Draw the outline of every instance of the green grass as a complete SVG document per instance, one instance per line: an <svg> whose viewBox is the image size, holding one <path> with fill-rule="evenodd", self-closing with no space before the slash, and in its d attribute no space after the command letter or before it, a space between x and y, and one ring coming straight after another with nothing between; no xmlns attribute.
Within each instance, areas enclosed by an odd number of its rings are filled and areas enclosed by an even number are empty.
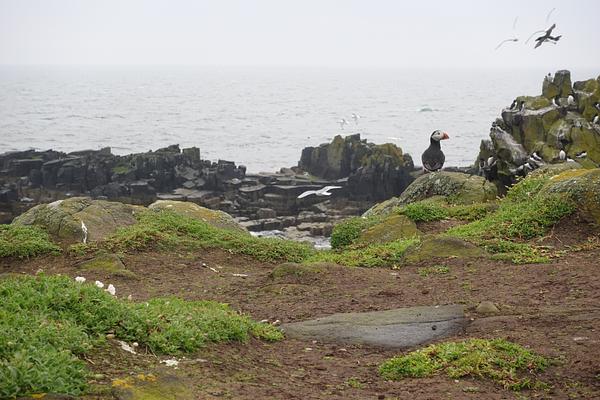
<svg viewBox="0 0 600 400"><path fill-rule="evenodd" d="M9 257L26 258L46 254L57 254L62 250L51 241L49 236L46 232L39 228L30 226L6 225L0 225L0 257Z"/></svg>
<svg viewBox="0 0 600 400"><path fill-rule="evenodd" d="M448 207L446 207L438 201L431 201L425 200L412 203L400 208L398 212L405 215L415 222L430 222L444 219L449 217Z"/></svg>
<svg viewBox="0 0 600 400"><path fill-rule="evenodd" d="M138 223L118 229L115 233L108 237L106 241L99 245L111 251L134 251L154 249L161 250L215 248L220 248L236 254L244 254L266 262L301 262L313 253L314 249L307 244L286 240L270 238L258 238L240 231L221 229L202 221L184 216L167 210L142 212L137 215ZM72 252L81 253L80 245ZM94 250L93 245L89 249Z"/></svg>
<svg viewBox="0 0 600 400"><path fill-rule="evenodd" d="M522 241L542 236L561 219L573 213L576 208L573 202L567 196L556 194L540 195L539 191L548 178L529 178L521 181L509 190L506 197L501 200L497 210L488 214L483 218L464 225L451 228L446 233L452 236L467 240L484 247L489 251L497 254L497 258L505 258L517 263L546 262L547 258L536 248Z"/></svg>
<svg viewBox="0 0 600 400"><path fill-rule="evenodd" d="M79 284L64 276L41 276L34 277L6 278L0 281L0 392L0 398L12 398L38 393L56 393L79 395L86 391L89 374L81 357L103 342L107 333L114 333L117 338L128 341L135 341L157 353L176 355L194 351L211 342L236 341L244 342L252 336L265 340L280 340L283 334L272 326L257 323L222 304L206 301L189 302L174 298L161 298L142 303L134 303L121 301L91 284Z"/></svg>
<svg viewBox="0 0 600 400"><path fill-rule="evenodd" d="M307 258L306 262L329 262L352 267L395 267L400 264L405 253L409 248L419 242L419 238L410 238L412 239L399 240L382 244L373 244L363 247L350 247L343 250L320 251Z"/></svg>
<svg viewBox="0 0 600 400"><path fill-rule="evenodd" d="M421 378L443 373L453 379L469 377L491 380L496 383L513 390L518 390L543 386L543 383L537 381L535 373L545 370L549 363L546 359L519 345L502 339L487 340L483 339L469 339L463 341L439 343L412 352L406 355L393 358L385 362L380 366L379 371L382 377L388 380L400 380L406 378Z"/></svg>
<svg viewBox="0 0 600 400"><path fill-rule="evenodd" d="M418 274L422 277L427 277L431 274L437 275L441 275L448 274L450 271L449 267L448 267L444 265L433 265L435 266L427 267L422 267L417 269Z"/></svg>
<svg viewBox="0 0 600 400"><path fill-rule="evenodd" d="M340 249L352 245L359 237L362 231L374 225L379 221L379 217L371 217L367 218L357 217L351 217L335 225L332 232L330 242L333 249Z"/></svg>

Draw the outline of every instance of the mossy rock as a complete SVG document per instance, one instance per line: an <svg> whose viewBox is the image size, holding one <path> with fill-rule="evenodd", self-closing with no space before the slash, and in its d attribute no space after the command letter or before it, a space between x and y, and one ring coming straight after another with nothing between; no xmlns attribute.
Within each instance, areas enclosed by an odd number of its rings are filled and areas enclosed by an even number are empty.
<svg viewBox="0 0 600 400"><path fill-rule="evenodd" d="M375 205L362 214L362 218L363 217L386 216L392 213L394 209L402 205L398 197L393 197L389 199Z"/></svg>
<svg viewBox="0 0 600 400"><path fill-rule="evenodd" d="M150 374L138 374L134 376L130 376L120 379L114 379L112 383L112 393L115 399L120 400L192 400L196 398L195 397L187 384L176 377L170 376L158 378Z"/></svg>
<svg viewBox="0 0 600 400"><path fill-rule="evenodd" d="M578 210L582 216L586 217L591 221L600 224L600 168L593 169L575 169L563 172L555 176L551 177L549 182L540 190L540 195L552 193L562 193L566 195L576 203Z"/></svg>
<svg viewBox="0 0 600 400"><path fill-rule="evenodd" d="M398 199L399 204L406 204L426 199L435 196L445 196L448 202L452 204L468 204L479 203L494 200L498 195L496 186L482 177L474 175L470 175L462 173L442 171L423 175L410 184Z"/></svg>
<svg viewBox="0 0 600 400"><path fill-rule="evenodd" d="M437 258L467 258L484 257L488 254L484 250L470 243L457 238L439 235L426 238L417 245L409 250L405 257L405 262L419 262Z"/></svg>
<svg viewBox="0 0 600 400"><path fill-rule="evenodd" d="M120 258L117 255L108 253L101 253L92 259L82 262L78 267L83 271L87 271L103 273L108 275L129 278L136 278L135 274L127 269Z"/></svg>
<svg viewBox="0 0 600 400"><path fill-rule="evenodd" d="M269 275L272 280L286 280L291 277L294 280L313 280L328 269L335 265L335 264L320 262L301 264L297 263L284 263L275 267Z"/></svg>
<svg viewBox="0 0 600 400"><path fill-rule="evenodd" d="M563 163L552 164L548 164L541 167L535 170L528 174L528 178L543 177L551 177L562 174L567 171L575 170L583 168L580 163L574 162L561 162Z"/></svg>
<svg viewBox="0 0 600 400"><path fill-rule="evenodd" d="M223 229L227 229L242 232L247 232L247 230L236 222L229 214L219 210L213 210L203 207L191 202L187 202L167 200L159 200L148 206L148 209L157 211L168 210L178 214L205 222L213 226Z"/></svg>
<svg viewBox="0 0 600 400"><path fill-rule="evenodd" d="M16 218L12 223L18 225L33 225L41 227L54 237L69 242L81 242L85 236L82 227L82 221L88 229L87 242L102 240L115 231L120 227L136 223L135 212L143 209L143 207L101 200L95 200L85 197L75 197L36 206Z"/></svg>
<svg viewBox="0 0 600 400"><path fill-rule="evenodd" d="M420 236L421 232L417 229L416 225L411 219L404 215L392 214L387 217L375 225L363 231L358 238L357 243L362 244L374 244L383 243Z"/></svg>

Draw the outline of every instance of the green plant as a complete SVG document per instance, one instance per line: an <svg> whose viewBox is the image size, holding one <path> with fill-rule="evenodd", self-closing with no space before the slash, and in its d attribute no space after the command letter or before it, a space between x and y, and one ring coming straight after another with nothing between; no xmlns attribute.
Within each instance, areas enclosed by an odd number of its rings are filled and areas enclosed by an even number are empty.
<svg viewBox="0 0 600 400"><path fill-rule="evenodd" d="M38 393L60 393L74 395L82 394L86 390L88 374L83 361L79 358L104 341L107 333L114 333L120 340L135 341L157 353L174 354L194 351L210 342L235 341L245 341L251 336L266 340L280 340L283 334L271 325L259 324L219 303L207 301L190 302L174 298L155 299L142 303L124 302L91 284L79 284L64 276L48 276L41 275L0 279L0 388L0 398L12 398Z"/></svg>
<svg viewBox="0 0 600 400"><path fill-rule="evenodd" d="M412 352L406 355L393 358L384 362L379 369L380 374L387 380L399 380L410 377L415 378L427 377L439 373L444 373L454 379L466 377L471 377L490 380L512 390L538 387L541 383L536 381L535 373L546 369L549 363L546 359L519 345L502 339L470 339L462 341L439 343Z"/></svg>
<svg viewBox="0 0 600 400"><path fill-rule="evenodd" d="M441 220L447 218L449 215L447 208L439 202L437 201L424 200L409 204L399 209L398 212L405 215L415 222L427 222Z"/></svg>
<svg viewBox="0 0 600 400"><path fill-rule="evenodd" d="M13 257L24 258L47 254L57 254L61 252L61 249L51 241L49 235L38 227L13 225L0 225L0 257Z"/></svg>
<svg viewBox="0 0 600 400"><path fill-rule="evenodd" d="M304 243L271 238L260 238L254 237L245 232L214 227L208 223L181 215L167 210L156 212L151 210L137 214L138 223L133 225L121 228L108 238L101 246L113 251L122 251L143 250L153 248L161 250L211 248L221 248L237 254L243 254L251 256L261 261L272 262L280 261L301 262L315 251L310 246Z"/></svg>
<svg viewBox="0 0 600 400"><path fill-rule="evenodd" d="M332 232L330 242L333 249L340 249L351 245L358 239L362 231L376 224L380 220L376 217L365 218L361 217L352 217L354 218L349 218L335 225Z"/></svg>
<svg viewBox="0 0 600 400"><path fill-rule="evenodd" d="M419 242L419 238L410 238L412 239L399 240L381 244L373 244L363 247L351 247L342 251L334 250L317 252L305 260L305 262L328 262L353 267L384 267L397 266L401 261L406 251L412 246Z"/></svg>
<svg viewBox="0 0 600 400"><path fill-rule="evenodd" d="M418 268L417 272L420 276L425 277L429 276L431 274L441 275L444 274L448 274L450 271L449 267L448 267L444 265L433 265L435 266L428 267L424 267Z"/></svg>

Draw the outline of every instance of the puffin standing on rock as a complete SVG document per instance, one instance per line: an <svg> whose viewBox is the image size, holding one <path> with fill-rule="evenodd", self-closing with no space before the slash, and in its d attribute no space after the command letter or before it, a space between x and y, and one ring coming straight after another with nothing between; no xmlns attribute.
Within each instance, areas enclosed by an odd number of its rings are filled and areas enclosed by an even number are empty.
<svg viewBox="0 0 600 400"><path fill-rule="evenodd" d="M422 162L424 170L429 172L433 172L437 171L441 169L445 161L445 156L441 149L440 141L443 140L449 139L448 133L438 130L436 130L431 134L430 139L430 145L425 151L422 155Z"/></svg>

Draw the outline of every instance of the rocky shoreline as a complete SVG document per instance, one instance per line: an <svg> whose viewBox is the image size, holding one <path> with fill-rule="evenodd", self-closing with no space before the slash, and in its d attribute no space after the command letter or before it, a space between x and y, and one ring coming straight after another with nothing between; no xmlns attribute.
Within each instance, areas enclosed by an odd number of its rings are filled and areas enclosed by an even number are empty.
<svg viewBox="0 0 600 400"><path fill-rule="evenodd" d="M366 141L358 134L345 137L337 136L329 143L303 149L298 165L275 173L247 173L246 168L229 161L212 162L201 158L200 148L181 148L175 145L149 152L121 156L112 154L110 148L65 153L51 150L45 151L30 150L0 154L0 223L9 223L17 216L38 204L79 196L146 206L158 200L190 201L204 207L229 213L243 226L251 231L274 231L276 235L297 239L329 235L336 221L361 214L377 203L400 195L421 173L414 165L412 157L393 144L377 145ZM477 159L473 166L445 170L482 176L496 185L501 194L521 176L545 164L568 162L576 162L587 168L600 166L600 125L593 120L600 112L600 77L572 84L569 71L560 71L544 78L541 97L520 96L491 126L490 139L482 141ZM310 196L298 200L298 195L307 190L314 190L328 185L342 186L329 197Z"/></svg>

